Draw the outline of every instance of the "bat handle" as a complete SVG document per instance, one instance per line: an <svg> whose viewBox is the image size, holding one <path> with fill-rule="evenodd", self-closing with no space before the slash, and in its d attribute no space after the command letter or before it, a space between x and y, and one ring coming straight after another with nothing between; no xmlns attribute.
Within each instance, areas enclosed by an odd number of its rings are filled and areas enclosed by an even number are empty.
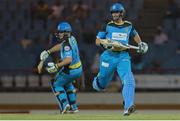
<svg viewBox="0 0 180 121"><path fill-rule="evenodd" d="M37 70L38 68L38 73L41 74L42 73L42 69L43 67L44 61L41 60L39 64L38 65Z"/></svg>
<svg viewBox="0 0 180 121"><path fill-rule="evenodd" d="M129 45L129 48L132 49L139 50L139 47L131 45Z"/></svg>

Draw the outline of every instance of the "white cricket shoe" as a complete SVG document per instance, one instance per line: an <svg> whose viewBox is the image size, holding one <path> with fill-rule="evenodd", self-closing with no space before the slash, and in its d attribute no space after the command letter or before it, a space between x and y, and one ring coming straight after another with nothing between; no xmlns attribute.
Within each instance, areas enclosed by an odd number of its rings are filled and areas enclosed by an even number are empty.
<svg viewBox="0 0 180 121"><path fill-rule="evenodd" d="M63 114L70 110L70 105L68 103L64 108L62 112L60 113Z"/></svg>
<svg viewBox="0 0 180 121"><path fill-rule="evenodd" d="M131 107L126 110L125 110L123 115L125 116L129 116L130 114L134 113L136 109L135 110L135 105L132 105Z"/></svg>

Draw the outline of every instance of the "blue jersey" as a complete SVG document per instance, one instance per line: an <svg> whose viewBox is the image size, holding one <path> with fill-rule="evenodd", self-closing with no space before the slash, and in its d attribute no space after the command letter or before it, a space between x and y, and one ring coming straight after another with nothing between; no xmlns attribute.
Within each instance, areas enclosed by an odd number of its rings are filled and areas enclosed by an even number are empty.
<svg viewBox="0 0 180 121"><path fill-rule="evenodd" d="M61 47L60 54L61 59L63 60L68 57L71 57L72 58L72 62L68 65L68 69L73 69L77 68L81 66L80 56L79 55L79 51L76 39L75 39L72 35L69 39L61 43Z"/></svg>
<svg viewBox="0 0 180 121"><path fill-rule="evenodd" d="M102 31L104 32L99 32L97 36L97 38L104 39L109 39L113 41L117 41L122 43L127 44L129 43L129 38L132 37L133 37L138 34L130 22L126 21L124 21L124 23L120 25L117 24L112 21L110 22L106 25L106 30Z"/></svg>

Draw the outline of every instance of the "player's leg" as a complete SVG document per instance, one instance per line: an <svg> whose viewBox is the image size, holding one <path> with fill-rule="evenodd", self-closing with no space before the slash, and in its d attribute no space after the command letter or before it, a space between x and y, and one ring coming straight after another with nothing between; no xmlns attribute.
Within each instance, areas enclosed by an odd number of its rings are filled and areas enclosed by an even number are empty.
<svg viewBox="0 0 180 121"><path fill-rule="evenodd" d="M62 72L58 74L58 83L62 85L63 85L64 88L67 96L67 100L68 100L67 102L71 103L72 106L71 107L73 106L74 112L77 111L76 108L76 104L72 104L76 102L76 96L74 92L75 92L75 89L73 85L71 85L73 81L81 76L82 72L82 67L79 68L70 70L68 72L66 71L62 71Z"/></svg>
<svg viewBox="0 0 180 121"><path fill-rule="evenodd" d="M111 80L113 76L116 64L114 64L113 60L108 54L104 53L103 54L101 57L100 62L100 70L97 76L94 78L93 83L93 85L92 83L94 89L98 91L105 89Z"/></svg>
<svg viewBox="0 0 180 121"><path fill-rule="evenodd" d="M62 76L61 74L57 76L55 81L51 83L51 87L55 96L56 96L57 100L58 101L61 113L64 114L68 109L69 111L70 107L68 99L66 92L64 88L64 86L66 82L67 81L63 78L63 74Z"/></svg>
<svg viewBox="0 0 180 121"><path fill-rule="evenodd" d="M76 90L73 84L72 83L68 83L70 84L65 85L65 89L67 94L68 100L71 107L71 108L70 112L74 113L78 112L78 107L76 101Z"/></svg>
<svg viewBox="0 0 180 121"><path fill-rule="evenodd" d="M135 87L135 82L131 69L131 62L129 58L125 58L127 59L122 59L119 63L117 68L118 74L119 75L123 85L122 93L124 101L124 108L125 112L124 113L128 115L131 113L135 111L134 103Z"/></svg>

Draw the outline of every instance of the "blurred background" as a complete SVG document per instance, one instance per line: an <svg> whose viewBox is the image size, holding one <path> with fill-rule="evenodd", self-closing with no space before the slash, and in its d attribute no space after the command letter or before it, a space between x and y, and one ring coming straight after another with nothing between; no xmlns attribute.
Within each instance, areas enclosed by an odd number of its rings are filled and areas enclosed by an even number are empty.
<svg viewBox="0 0 180 121"><path fill-rule="evenodd" d="M0 113L7 110L32 109L57 109L57 104L55 98L51 92L49 82L53 75L50 75L46 73L39 75L37 73L36 67L39 61L39 56L42 51L52 46L50 41L52 34L56 29L57 24L62 21L69 21L73 29L73 34L76 38L78 42L84 72L82 76L75 84L78 91L78 101L81 109L85 109L92 108L96 109L98 105L99 108L118 109L122 108L122 97L120 96L121 88L120 80L116 73L111 83L107 89L106 93L98 93L93 90L91 85L93 77L97 74L99 65L99 56L103 50L95 45L95 40L98 30L111 19L109 8L113 3L118 2L122 3L126 10L126 19L132 22L142 39L144 41L148 43L149 49L148 53L144 55L138 54L134 51L131 51L133 73L135 74L136 82L136 102L138 107L144 109L180 109L180 52L180 0L0 0Z"/></svg>

